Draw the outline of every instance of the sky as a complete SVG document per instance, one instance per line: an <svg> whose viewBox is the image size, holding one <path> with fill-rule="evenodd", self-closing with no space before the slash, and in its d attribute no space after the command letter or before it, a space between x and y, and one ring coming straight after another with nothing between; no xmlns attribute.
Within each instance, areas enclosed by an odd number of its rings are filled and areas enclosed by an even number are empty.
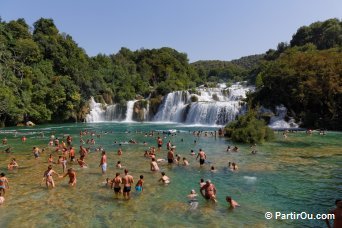
<svg viewBox="0 0 342 228"><path fill-rule="evenodd" d="M100 53L105 54L112 54L118 52L122 46L134 50L143 48L148 49L166 47L170 47L187 54L190 62L201 60L230 60L239 58L244 56L263 53L271 48L276 48L278 43L290 41L292 36L299 27L331 18L342 19L342 0L200 0L97 0L60 0L56 1L38 0L23 1L15 0L0 0L0 15L3 21L15 20L23 17L29 25L33 27L33 23L40 18L52 18L59 31L69 34L91 57Z"/></svg>

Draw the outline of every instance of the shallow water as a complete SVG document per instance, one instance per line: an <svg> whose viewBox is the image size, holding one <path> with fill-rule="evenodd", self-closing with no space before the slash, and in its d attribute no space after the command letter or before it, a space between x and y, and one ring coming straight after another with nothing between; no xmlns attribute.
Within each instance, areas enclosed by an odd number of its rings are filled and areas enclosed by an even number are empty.
<svg viewBox="0 0 342 228"><path fill-rule="evenodd" d="M303 133L289 134L289 138L285 139L279 134L274 142L257 146L258 155L251 155L249 145L238 145L240 149L239 153L226 152L227 145L236 145L226 139L212 136L196 138L188 131L197 130L211 130L215 128L166 124L114 123L101 123L97 124L72 124L39 126L31 128L7 128L0 130L0 138L7 137L9 145L13 146L14 154L0 153L0 172L5 172L10 182L10 188L6 193L6 201L0 208L0 227L45 227L49 225L71 227L79 226L86 227L108 227L113 225L136 227L244 227L302 227L325 226L324 221L312 220L266 220L264 216L266 211L287 213L294 212L325 213L333 206L334 200L342 195L342 185L341 174L342 168L341 133L333 132L325 136L314 135L310 136ZM89 167L83 170L77 165L67 164L76 169L78 182L74 188L68 186L68 180L55 178L56 188L48 191L41 183L43 173L46 169L48 154L52 153L56 162L59 155L47 146L50 135L54 134L60 139L66 134L73 135L73 144L78 150L79 142L79 133L81 129L108 131L99 138L95 137L96 146L102 145L107 150L108 166L107 174L102 175L99 167L100 153L92 151L86 158ZM167 158L165 144L169 140L177 146L176 153L188 159L190 166L186 167L174 165L160 164L160 168L171 178L171 183L167 186L157 183L161 173L150 173L149 160L143 156L144 150L151 146L156 146L155 137L144 137L144 133L136 133L136 130L146 132L152 130L178 129L177 135L164 137L164 149L157 154L157 158ZM144 175L144 192L139 194L132 190L132 200L114 199L113 191L103 185L106 177L113 178L115 173L124 171L114 168L118 160L128 169L136 182L140 175ZM218 204L214 205L199 197L199 207L195 210L189 210L186 196L193 188L199 193L199 178L211 179L217 189ZM200 147L207 153L209 163L201 168L195 158L189 154L192 148L196 153ZM122 144L123 154L120 158L116 153L119 146L114 141L127 141L132 138L138 141L138 145ZM229 210L225 198L228 194L242 206L233 210ZM7 165L12 157L16 157L21 168L14 171L7 171ZM47 149L38 160L33 159L32 146L38 146ZM227 167L228 161L237 162L240 171L231 172ZM24 145L20 140L21 135L26 135L28 139ZM56 164L53 169L62 174L61 166ZM218 172L210 172L210 165L214 165ZM142 145L143 140L147 142L148 146ZM18 131L15 137L14 129ZM6 148L1 145L0 150Z"/></svg>

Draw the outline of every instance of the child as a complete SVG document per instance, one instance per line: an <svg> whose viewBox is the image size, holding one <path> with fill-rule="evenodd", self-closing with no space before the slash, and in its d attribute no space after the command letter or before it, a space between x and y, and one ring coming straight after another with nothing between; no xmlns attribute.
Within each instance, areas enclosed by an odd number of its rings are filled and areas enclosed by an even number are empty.
<svg viewBox="0 0 342 228"><path fill-rule="evenodd" d="M143 175L140 175L140 178L137 183L135 188L137 192L142 192L143 190L143 186L144 180L143 179Z"/></svg>

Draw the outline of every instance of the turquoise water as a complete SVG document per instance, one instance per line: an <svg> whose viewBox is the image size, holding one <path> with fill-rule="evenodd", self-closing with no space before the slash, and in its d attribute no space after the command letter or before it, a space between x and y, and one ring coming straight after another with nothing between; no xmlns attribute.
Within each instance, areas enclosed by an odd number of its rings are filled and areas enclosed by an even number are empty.
<svg viewBox="0 0 342 228"><path fill-rule="evenodd" d="M266 220L264 214L269 211L287 213L293 212L326 213L333 205L336 198L340 198L342 194L341 168L342 166L341 133L331 132L324 136L316 134L310 136L303 133L292 133L286 140L278 133L275 142L257 145L258 155L251 155L249 145L235 144L225 138L210 136L194 137L191 132L195 130L211 131L218 128L169 124L135 123L100 123L98 124L77 124L47 125L30 128L5 128L0 130L0 138L7 137L9 145L13 146L13 154L0 153L0 169L7 174L11 187L6 194L6 203L0 206L0 227L34 226L41 227L48 225L63 226L100 227L106 226L123 225L138 227L226 227L230 226L239 227L323 227L325 221L313 220ZM57 161L58 154L47 146L51 133L62 139L65 133L73 136L73 144L77 149L79 145L79 131L84 129L101 133L101 138L94 137L97 147L102 145L108 153L108 172L103 177L99 168L100 154L93 150L86 159L89 168L83 169L69 163L67 167L75 167L78 177L78 182L76 188L69 188L66 179L60 180L55 177L56 189L46 190L40 183L47 166L47 157L51 152ZM177 135L163 138L164 146L161 152L157 152L157 158L167 158L165 144L169 139L176 147L176 153L188 159L190 166L159 164L160 168L171 178L171 182L167 187L157 182L161 173L151 173L148 159L143 156L145 150L150 146L156 146L156 137L144 137L144 131L157 130L178 129ZM144 191L141 195L133 191L131 200L114 199L114 193L102 183L106 177L113 178L117 170L123 174L123 170L116 169L115 165L118 160L129 170L136 182L141 174L145 177ZM198 196L199 205L196 210L190 211L186 197L193 188L199 193L199 178L211 179L217 189L218 203L215 205ZM202 168L189 151L193 149L196 153L200 147L207 153L209 163ZM116 153L119 146L113 141L127 141L132 138L140 143L136 145L122 144L123 154L120 158ZM46 147L46 152L37 160L33 159L32 146ZM233 210L229 210L225 198L228 194L242 206ZM7 165L12 157L16 157L20 166L19 170L7 171ZM236 173L227 168L228 161L238 163L239 169ZM226 152L227 145L237 145L240 149L239 153ZM20 140L21 135L26 135L28 139L24 145ZM53 165L56 172L62 173L61 165ZM210 165L215 165L217 172L210 172ZM143 141L147 142L148 146L142 145Z"/></svg>

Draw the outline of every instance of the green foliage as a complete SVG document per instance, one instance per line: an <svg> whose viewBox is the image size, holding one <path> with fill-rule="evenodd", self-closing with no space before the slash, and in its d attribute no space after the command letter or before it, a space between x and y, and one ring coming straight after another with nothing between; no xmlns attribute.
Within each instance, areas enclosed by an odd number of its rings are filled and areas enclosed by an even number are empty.
<svg viewBox="0 0 342 228"><path fill-rule="evenodd" d="M254 102L263 104L265 106L273 106L283 104L288 108L290 112L295 113L297 120L302 120L303 126L321 128L342 129L342 121L340 115L342 112L342 53L339 49L318 50L306 49L306 51L299 47L295 47L286 50L280 57L273 61L268 62L260 74L262 78L263 86L259 88L254 97Z"/></svg>
<svg viewBox="0 0 342 228"><path fill-rule="evenodd" d="M226 136L230 137L233 141L237 142L250 143L262 143L265 141L269 141L273 139L274 135L273 130L266 126L265 122L256 118L256 114L254 110L250 110L244 115L240 116L237 120L230 123L225 127Z"/></svg>

